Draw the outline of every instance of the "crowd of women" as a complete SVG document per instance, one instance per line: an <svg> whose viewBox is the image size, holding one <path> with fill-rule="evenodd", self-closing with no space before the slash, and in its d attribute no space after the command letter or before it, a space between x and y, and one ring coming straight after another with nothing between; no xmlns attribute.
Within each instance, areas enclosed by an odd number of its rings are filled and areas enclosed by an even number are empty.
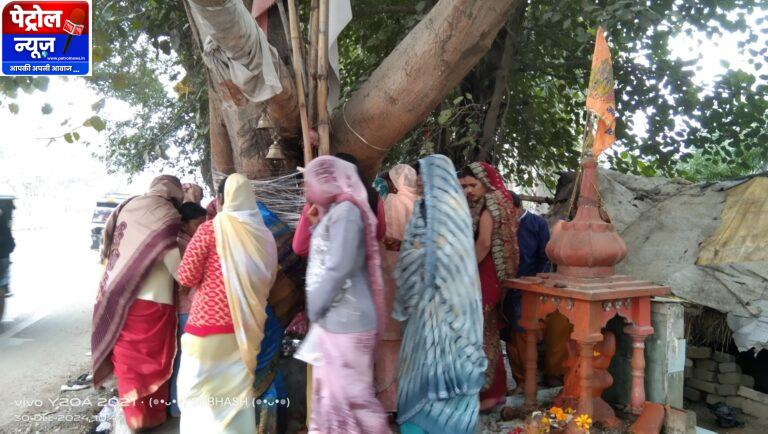
<svg viewBox="0 0 768 434"><path fill-rule="evenodd" d="M308 363L308 432L313 433L391 433L391 414L403 433L474 433L480 413L505 402L507 382L499 331L507 327L515 334L515 303L502 315L503 293L500 282L519 276L518 266L539 261L534 272L545 271L543 248L521 255L518 233L526 215L493 166L476 162L457 172L449 158L431 155L412 165L397 165L371 183L364 182L352 156L340 155L316 157L303 171L306 203L292 242L296 255L308 257L306 276L306 313L310 326L295 356ZM120 204L107 223L102 251L105 267L94 312L92 347L95 385L101 384L114 372L126 423L135 431L164 423L167 413L181 418L181 433L231 433L282 432L285 417L275 403L285 397L285 386L276 366L284 330L267 301L280 266L275 238L286 227L260 202L244 175L232 174L220 185L216 205L207 211L200 206L202 190L166 175L154 180L148 193ZM514 372L514 338L506 346Z"/></svg>

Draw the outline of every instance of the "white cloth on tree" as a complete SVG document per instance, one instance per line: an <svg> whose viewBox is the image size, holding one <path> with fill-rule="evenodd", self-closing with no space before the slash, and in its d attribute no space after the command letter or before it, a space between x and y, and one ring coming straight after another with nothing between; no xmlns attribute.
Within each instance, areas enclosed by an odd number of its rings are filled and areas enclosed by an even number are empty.
<svg viewBox="0 0 768 434"><path fill-rule="evenodd" d="M340 99L340 68L338 48L338 38L342 31L352 20L352 10L350 0L329 0L328 44L328 56L330 67L328 82L328 109L330 113L336 106Z"/></svg>
<svg viewBox="0 0 768 434"><path fill-rule="evenodd" d="M226 0L222 6L202 6L190 1L192 15L198 27L203 44L203 58L217 82L232 81L251 102L262 102L283 91L275 61L279 58L276 50L269 44L265 34L258 26L240 0Z"/></svg>

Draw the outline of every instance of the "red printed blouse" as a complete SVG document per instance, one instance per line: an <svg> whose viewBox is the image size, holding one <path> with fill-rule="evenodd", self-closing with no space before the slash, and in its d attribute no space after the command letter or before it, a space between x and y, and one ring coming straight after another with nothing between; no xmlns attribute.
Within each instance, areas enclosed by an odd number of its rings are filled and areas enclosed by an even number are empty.
<svg viewBox="0 0 768 434"><path fill-rule="evenodd" d="M199 227L186 249L178 271L178 280L183 286L196 288L193 298L188 320L184 332L198 336L205 336L215 334L234 333L234 330L221 268L220 258L216 250L216 242L213 221L206 221Z"/></svg>

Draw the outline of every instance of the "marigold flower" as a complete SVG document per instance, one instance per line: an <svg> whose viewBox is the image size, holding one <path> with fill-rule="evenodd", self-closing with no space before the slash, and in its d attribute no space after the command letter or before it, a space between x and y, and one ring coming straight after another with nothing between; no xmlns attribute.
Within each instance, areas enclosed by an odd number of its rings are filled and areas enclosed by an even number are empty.
<svg viewBox="0 0 768 434"><path fill-rule="evenodd" d="M585 431L588 431L591 427L592 423L592 419L590 418L588 414L580 414L576 419L576 423L577 427Z"/></svg>

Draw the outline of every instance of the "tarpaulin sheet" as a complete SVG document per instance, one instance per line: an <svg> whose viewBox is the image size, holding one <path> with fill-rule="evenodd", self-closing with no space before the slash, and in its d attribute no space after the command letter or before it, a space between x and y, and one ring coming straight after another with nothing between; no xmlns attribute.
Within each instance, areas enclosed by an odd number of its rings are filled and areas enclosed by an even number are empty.
<svg viewBox="0 0 768 434"><path fill-rule="evenodd" d="M756 177L726 192L726 204L722 213L720 226L715 233L702 244L697 265L724 264L759 261L768 261L768 178L762 177Z"/></svg>

